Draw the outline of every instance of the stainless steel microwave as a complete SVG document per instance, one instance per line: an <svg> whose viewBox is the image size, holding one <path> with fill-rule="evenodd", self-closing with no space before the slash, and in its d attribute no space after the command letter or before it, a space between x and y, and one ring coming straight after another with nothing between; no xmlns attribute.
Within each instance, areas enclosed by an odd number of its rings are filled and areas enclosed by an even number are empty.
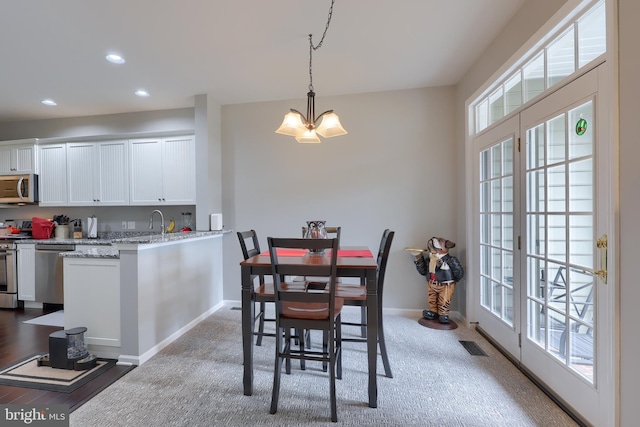
<svg viewBox="0 0 640 427"><path fill-rule="evenodd" d="M38 175L34 174L25 174L21 175L0 175L0 203L22 204L37 203L38 201Z"/></svg>

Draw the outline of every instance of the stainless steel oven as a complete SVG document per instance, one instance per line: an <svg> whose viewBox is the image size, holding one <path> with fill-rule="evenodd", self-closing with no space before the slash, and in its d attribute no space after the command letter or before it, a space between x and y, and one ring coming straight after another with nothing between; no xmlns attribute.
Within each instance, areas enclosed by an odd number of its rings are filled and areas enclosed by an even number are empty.
<svg viewBox="0 0 640 427"><path fill-rule="evenodd" d="M13 242L2 242L0 245L0 308L16 308L18 304L16 270L16 255L15 246Z"/></svg>

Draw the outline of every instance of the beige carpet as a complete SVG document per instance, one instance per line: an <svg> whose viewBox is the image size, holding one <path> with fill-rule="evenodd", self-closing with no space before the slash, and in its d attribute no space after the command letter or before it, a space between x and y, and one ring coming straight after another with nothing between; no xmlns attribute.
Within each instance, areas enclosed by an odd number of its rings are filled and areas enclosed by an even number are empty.
<svg viewBox="0 0 640 427"><path fill-rule="evenodd" d="M240 311L226 307L215 313L146 363L131 372L71 414L70 426L162 426L330 426L328 378L319 365L307 361L307 371L301 371L296 363L291 375L283 375L278 413L269 415L274 357L273 338L265 338L261 347L254 346L254 396L244 396L242 390L242 354L240 328ZM338 424L346 426L576 426L575 422L475 331L461 325L456 330L434 330L419 325L416 317L384 315L393 378L385 378L380 357L378 365L378 409L368 408L366 354L364 344L344 343L343 378L337 382ZM488 356L473 356L460 344L461 340L475 342ZM321 341L320 335L311 337L316 347Z"/></svg>

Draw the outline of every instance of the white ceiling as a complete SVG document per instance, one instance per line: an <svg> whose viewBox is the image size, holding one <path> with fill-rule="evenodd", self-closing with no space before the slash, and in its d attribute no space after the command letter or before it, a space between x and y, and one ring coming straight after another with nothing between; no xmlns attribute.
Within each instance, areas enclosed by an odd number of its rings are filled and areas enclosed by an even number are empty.
<svg viewBox="0 0 640 427"><path fill-rule="evenodd" d="M190 107L194 106L194 95L208 93L222 104L305 98L309 83L309 56L308 34L313 34L314 45L319 41L326 24L330 0L21 0L0 0L0 122L93 115ZM317 97L456 84L525 0L337 0L324 45L313 54L313 82ZM124 65L107 63L105 54L116 51L126 58ZM150 91L151 97L141 99L133 94L139 87ZM58 107L46 107L39 102L50 97L58 103Z"/></svg>

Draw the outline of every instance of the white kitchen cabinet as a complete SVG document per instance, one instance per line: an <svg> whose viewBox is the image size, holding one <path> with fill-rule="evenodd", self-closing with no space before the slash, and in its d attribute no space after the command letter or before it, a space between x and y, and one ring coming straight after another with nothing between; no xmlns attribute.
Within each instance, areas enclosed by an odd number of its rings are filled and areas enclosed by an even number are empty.
<svg viewBox="0 0 640 427"><path fill-rule="evenodd" d="M0 174L22 174L37 173L36 166L37 147L34 142L19 144L11 144L6 141L0 144Z"/></svg>
<svg viewBox="0 0 640 427"><path fill-rule="evenodd" d="M39 191L39 206L67 206L68 201L67 194L67 163L66 144L52 144L40 146Z"/></svg>
<svg viewBox="0 0 640 427"><path fill-rule="evenodd" d="M195 204L195 140L193 135L187 136L156 138L150 138L130 140L131 178L130 177L131 199L131 205L178 205Z"/></svg>
<svg viewBox="0 0 640 427"><path fill-rule="evenodd" d="M64 299L65 329L80 327L86 327L85 341L90 351L101 357L118 358L121 340L120 279L120 261L116 259L90 258L78 258L64 257L63 261L64 277ZM109 350L114 347L118 349Z"/></svg>
<svg viewBox="0 0 640 427"><path fill-rule="evenodd" d="M128 140L116 140L114 141L78 143L67 143L67 170L68 206L106 206L111 205L120 206L129 204L129 193Z"/></svg>
<svg viewBox="0 0 640 427"><path fill-rule="evenodd" d="M16 258L17 260L17 277L18 299L24 301L35 301L35 244L17 244Z"/></svg>

